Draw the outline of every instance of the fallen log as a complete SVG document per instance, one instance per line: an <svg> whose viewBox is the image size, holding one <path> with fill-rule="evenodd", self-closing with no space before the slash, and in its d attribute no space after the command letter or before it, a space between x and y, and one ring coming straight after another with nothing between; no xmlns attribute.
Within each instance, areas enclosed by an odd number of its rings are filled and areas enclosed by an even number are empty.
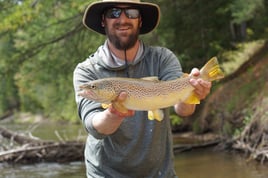
<svg viewBox="0 0 268 178"><path fill-rule="evenodd" d="M26 136L22 134L17 133L0 126L0 135L3 135L1 136L7 139L12 140L18 143L19 144L23 145L24 144L30 144L28 143L34 144L38 144L44 142L35 138L31 138Z"/></svg>
<svg viewBox="0 0 268 178"><path fill-rule="evenodd" d="M203 134L195 134L192 132L186 132L188 133L178 134L174 134L173 137L174 144L173 148L175 153L177 153L186 151L198 148L204 148L214 146L219 144L222 140L220 136L216 134L209 133Z"/></svg>
<svg viewBox="0 0 268 178"><path fill-rule="evenodd" d="M13 115L13 111L11 110L9 110L0 116L0 120L3 120Z"/></svg>
<svg viewBox="0 0 268 178"><path fill-rule="evenodd" d="M0 162L17 163L23 163L25 164L43 162L57 162L64 163L62 162L82 161L84 158L84 142L72 141L62 141L58 142L48 141L44 141L33 138L30 138L21 134L16 133L4 128L0 127L0 135L8 139L12 139L21 145L19 147L0 152ZM174 135L174 140L179 139L188 139L195 140L195 143L187 144L181 144L175 143L174 148L174 152L180 152L196 148L212 146L217 144L221 141L217 135L206 134L204 135L196 135L192 133L188 133L186 134Z"/></svg>
<svg viewBox="0 0 268 178"><path fill-rule="evenodd" d="M82 161L83 159L84 147L84 143L75 141L68 141L64 142L64 141L59 142L49 141L43 141L35 138L31 138L19 133L14 132L0 126L0 135L4 138L14 141L18 144L14 148L4 151L0 152L0 162L19 163L26 163L49 162L63 162Z"/></svg>
<svg viewBox="0 0 268 178"><path fill-rule="evenodd" d="M47 162L62 162L83 161L84 143L72 141L69 142L66 142L62 143L58 142L50 143L43 143L39 145L25 145L21 147L0 153L0 162L19 163L26 163Z"/></svg>

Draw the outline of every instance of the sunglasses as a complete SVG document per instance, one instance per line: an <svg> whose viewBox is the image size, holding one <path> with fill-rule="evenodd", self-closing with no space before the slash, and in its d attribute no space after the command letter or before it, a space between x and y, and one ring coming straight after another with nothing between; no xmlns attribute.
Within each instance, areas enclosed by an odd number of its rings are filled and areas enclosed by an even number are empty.
<svg viewBox="0 0 268 178"><path fill-rule="evenodd" d="M119 8L115 7L113 8L107 9L105 12L105 17L108 18L114 19L119 18L123 11L124 11L125 15L130 19L135 19L140 17L140 11L138 9L132 8Z"/></svg>

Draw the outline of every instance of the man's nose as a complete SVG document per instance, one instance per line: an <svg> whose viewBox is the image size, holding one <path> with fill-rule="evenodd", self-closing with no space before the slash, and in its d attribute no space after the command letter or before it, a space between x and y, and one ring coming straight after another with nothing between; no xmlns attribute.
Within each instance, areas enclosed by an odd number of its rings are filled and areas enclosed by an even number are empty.
<svg viewBox="0 0 268 178"><path fill-rule="evenodd" d="M128 20L129 19L126 15L124 9L120 15L119 19L122 21L123 20Z"/></svg>

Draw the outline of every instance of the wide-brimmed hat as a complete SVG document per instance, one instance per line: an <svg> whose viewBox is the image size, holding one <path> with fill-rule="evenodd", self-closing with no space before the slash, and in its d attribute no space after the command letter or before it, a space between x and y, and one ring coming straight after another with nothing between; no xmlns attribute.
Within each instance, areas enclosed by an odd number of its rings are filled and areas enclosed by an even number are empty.
<svg viewBox="0 0 268 178"><path fill-rule="evenodd" d="M104 28L101 24L102 20L102 15L107 8L114 6L118 4L124 4L129 5L132 7L138 8L140 10L142 19L142 26L140 30L140 34L145 34L151 32L158 25L160 17L160 9L158 5L152 3L142 2L139 0L104 0L96 2L95 2L89 5L84 13L83 22L86 27L97 32L101 34L106 34Z"/></svg>

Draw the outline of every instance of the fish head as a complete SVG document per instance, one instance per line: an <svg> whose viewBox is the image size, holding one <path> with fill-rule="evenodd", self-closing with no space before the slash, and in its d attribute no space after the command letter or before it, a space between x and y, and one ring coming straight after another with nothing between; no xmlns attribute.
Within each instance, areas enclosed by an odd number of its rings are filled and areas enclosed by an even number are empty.
<svg viewBox="0 0 268 178"><path fill-rule="evenodd" d="M80 86L80 91L78 94L78 95L88 99L91 100L101 103L106 103L108 104L116 98L118 94L116 94L116 93L112 86L112 83L108 81L96 80L95 81L91 81Z"/></svg>

